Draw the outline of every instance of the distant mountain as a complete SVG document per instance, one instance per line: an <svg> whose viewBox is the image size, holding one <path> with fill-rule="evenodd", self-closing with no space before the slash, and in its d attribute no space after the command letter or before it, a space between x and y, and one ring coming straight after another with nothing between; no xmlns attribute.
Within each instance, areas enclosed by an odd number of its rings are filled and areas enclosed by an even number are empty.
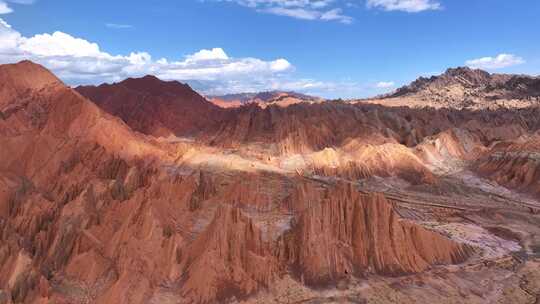
<svg viewBox="0 0 540 304"><path fill-rule="evenodd" d="M208 100L217 105L224 108L230 108L239 107L246 104L255 103L262 107L265 107L272 104L280 106L289 106L287 105L303 102L320 102L324 100L321 98L295 92L273 91L266 91L268 92L231 94L219 96L209 96Z"/></svg>
<svg viewBox="0 0 540 304"><path fill-rule="evenodd" d="M495 106L522 107L537 103L540 98L540 78L526 75L498 74L492 74L482 70L465 67L450 68L444 73L438 76L426 77L421 77L406 86L402 87L391 93L377 98L401 105L424 106L460 108L485 108Z"/></svg>
<svg viewBox="0 0 540 304"><path fill-rule="evenodd" d="M222 109L209 102L186 84L175 81L163 81L153 76L147 76L140 78L130 78L118 83L95 86L81 86L76 88L77 91L95 103L105 111L119 117L133 129L139 132L156 136L182 135L190 135L197 132L220 119L222 113Z"/></svg>

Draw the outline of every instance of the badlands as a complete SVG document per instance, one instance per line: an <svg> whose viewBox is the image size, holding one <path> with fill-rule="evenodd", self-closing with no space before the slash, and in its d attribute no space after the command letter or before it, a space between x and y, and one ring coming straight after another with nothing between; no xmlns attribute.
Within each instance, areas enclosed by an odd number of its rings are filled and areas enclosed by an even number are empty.
<svg viewBox="0 0 540 304"><path fill-rule="evenodd" d="M262 102L232 97L235 106L218 106L186 85L149 76L111 84L70 88L40 65L25 61L0 66L0 303L486 303L540 303L540 79L521 75L498 75L467 68L450 69L440 76L420 79L394 93L366 100L326 101L301 95L276 92Z"/></svg>

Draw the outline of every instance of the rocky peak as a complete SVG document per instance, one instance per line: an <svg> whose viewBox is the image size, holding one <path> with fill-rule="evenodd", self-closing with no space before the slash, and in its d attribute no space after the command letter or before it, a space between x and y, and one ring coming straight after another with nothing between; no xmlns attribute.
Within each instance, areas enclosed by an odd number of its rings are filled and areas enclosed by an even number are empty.
<svg viewBox="0 0 540 304"><path fill-rule="evenodd" d="M23 87L34 89L39 89L48 85L59 83L62 83L56 76L44 67L29 60L25 60L18 63L12 64L0 65L0 78L4 83L7 82Z"/></svg>
<svg viewBox="0 0 540 304"><path fill-rule="evenodd" d="M24 94L30 91L37 91L50 86L59 85L63 85L61 81L52 73L42 66L27 60L14 64L0 65L0 86L3 90L0 90L0 109L3 108L12 101L19 98Z"/></svg>
<svg viewBox="0 0 540 304"><path fill-rule="evenodd" d="M78 92L92 101L105 111L120 118L133 129L142 133L158 136L167 137L171 135L192 135L220 120L222 114L220 108L209 102L190 87L177 81L164 81L154 76L147 75L141 78L130 78L118 83L97 86L83 86L76 88Z"/></svg>
<svg viewBox="0 0 540 304"><path fill-rule="evenodd" d="M185 96L193 96L198 95L189 85L181 83L177 81L165 81L160 79L155 76L151 75L147 75L139 78L129 78L119 83L121 85L133 90L146 93L152 94L154 95L169 94ZM204 98L200 97L201 101Z"/></svg>
<svg viewBox="0 0 540 304"><path fill-rule="evenodd" d="M449 68L441 75L429 77L421 77L411 83L398 89L393 93L382 96L382 99L387 98L410 97L424 101L418 104L428 106L433 106L452 107L459 108L471 106L483 108L488 107L493 104L492 100L511 100L516 99L523 100L527 100L534 104L534 100L540 96L540 78L523 75L501 74L494 74L478 69L472 69L468 67Z"/></svg>
<svg viewBox="0 0 540 304"><path fill-rule="evenodd" d="M478 69L472 69L468 67L459 67L455 68L449 68L442 74L438 76L425 77L421 77L414 81L409 85L400 88L390 97L397 97L414 93L417 93L423 90L432 89L440 89L455 85L461 86L466 88L481 87L485 87L491 85L495 77L491 74L485 71Z"/></svg>

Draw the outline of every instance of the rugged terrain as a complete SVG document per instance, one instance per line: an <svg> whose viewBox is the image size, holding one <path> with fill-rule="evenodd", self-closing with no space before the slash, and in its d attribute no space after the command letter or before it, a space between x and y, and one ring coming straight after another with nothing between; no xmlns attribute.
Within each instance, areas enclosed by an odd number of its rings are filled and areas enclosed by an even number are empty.
<svg viewBox="0 0 540 304"><path fill-rule="evenodd" d="M540 107L461 107L442 104L436 108L385 106L385 102L401 104L431 88L453 87L453 80L430 79L411 84L411 90L374 101L336 102L302 102L289 104L249 105L227 109L217 107L183 84L146 77L98 87L69 88L43 67L27 61L0 67L0 303L532 303L540 303L540 191L539 178ZM484 76L504 87L497 96L532 103L535 87L509 86L514 76L495 76L472 70L480 79L467 86L476 92L486 92ZM493 101L478 94L478 104ZM440 102L434 97L426 106Z"/></svg>
<svg viewBox="0 0 540 304"><path fill-rule="evenodd" d="M133 130L159 137L167 137L173 135L186 135L195 133L214 121L219 121L223 113L220 108L207 101L188 86L175 81L165 82L160 80L153 76L148 76L136 79L130 78L118 83L101 85L97 87L91 86L81 86L74 89L79 93L95 102L102 110L120 118L128 124Z"/></svg>
<svg viewBox="0 0 540 304"><path fill-rule="evenodd" d="M322 102L323 98L316 97L294 92L268 91L269 92L253 93L249 93L231 94L219 96L209 96L208 100L219 107L226 108L237 108L243 105L256 104L264 108L272 105L276 105L284 107L293 104L305 102L311 103Z"/></svg>
<svg viewBox="0 0 540 304"><path fill-rule="evenodd" d="M537 106L540 102L540 78L525 75L491 74L485 71L466 67L451 68L441 75L428 77L421 77L409 85L399 88L395 92L370 100L370 102L383 104L387 106L406 106L443 108L441 107L460 109L464 108L473 109L522 108Z"/></svg>

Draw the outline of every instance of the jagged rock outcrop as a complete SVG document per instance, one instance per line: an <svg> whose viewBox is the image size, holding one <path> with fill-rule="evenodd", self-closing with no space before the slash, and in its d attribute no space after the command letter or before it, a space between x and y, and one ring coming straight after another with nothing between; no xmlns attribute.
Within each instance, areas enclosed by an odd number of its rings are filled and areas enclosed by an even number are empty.
<svg viewBox="0 0 540 304"><path fill-rule="evenodd" d="M389 177L396 176L404 179L413 184L418 184L431 183L435 181L435 177L432 173L412 151L405 146L393 143L389 143L378 145L374 145L358 146L355 150L353 147L356 143L350 143L342 150L337 151L328 147L320 152L316 152L308 156L308 167L314 174L324 176L334 176L343 177L349 180L355 180L367 178L375 176L382 177Z"/></svg>
<svg viewBox="0 0 540 304"><path fill-rule="evenodd" d="M502 107L509 108L519 108L538 105L540 101L540 78L523 75L497 74L491 74L485 71L466 67L449 68L444 74L427 78L422 76L410 84L397 89L395 92L381 96L377 99L371 100L372 102L390 105L403 105L419 107L452 108L460 109L465 108L477 109L496 108Z"/></svg>
<svg viewBox="0 0 540 304"><path fill-rule="evenodd" d="M484 94L491 99L514 99L536 97L540 96L540 79L523 75L497 74L491 74L482 70L465 67L451 68L444 73L438 76L433 76L429 78L421 77L413 82L409 85L398 89L395 93L389 95L388 97L398 97L406 95L422 93L422 91L447 90L453 87L458 86L465 89L472 89L471 93L478 94Z"/></svg>
<svg viewBox="0 0 540 304"><path fill-rule="evenodd" d="M370 107L363 108L348 104L327 102L319 104L297 104L285 108L273 106L263 109L252 105L235 110L223 124L214 132L206 135L206 141L213 145L228 147L235 147L240 145L253 143L252 149L261 149L259 143L264 144L270 143L269 153L283 155L301 154L319 151L325 148L340 146L352 139L359 138L367 143L394 142L400 142L402 135L410 130L411 124L398 114L389 112L380 113L376 107Z"/></svg>
<svg viewBox="0 0 540 304"><path fill-rule="evenodd" d="M424 141L415 148L416 154L422 159L422 163L426 164L436 169L451 170L455 162L462 162L475 160L485 154L489 149L482 144L482 141L478 135L467 129L453 128L433 136L425 138Z"/></svg>
<svg viewBox="0 0 540 304"><path fill-rule="evenodd" d="M325 192L324 197L320 202L307 202L296 224L282 239L283 245L279 258L288 262L299 277L309 284L319 285L337 281L354 275L361 276L368 273L392 275L421 272L433 265L457 263L463 262L470 254L470 248L453 242L438 234L406 221L400 220L398 215L394 212L390 203L380 194L362 195L349 185L340 185L336 188Z"/></svg>
<svg viewBox="0 0 540 304"><path fill-rule="evenodd" d="M528 192L538 196L540 195L540 136L536 135L531 136L527 136L519 138L513 141L502 142L494 146L486 156L478 160L475 165L476 171L502 185L525 192Z"/></svg>
<svg viewBox="0 0 540 304"><path fill-rule="evenodd" d="M319 104L297 104L284 108L272 106L265 109L254 106L250 106L229 110L231 114L216 130L207 132L202 138L211 145L237 148L243 145L249 145L251 149L263 150L273 154L302 154L320 151L326 148L342 147L354 140L365 144L397 143L412 147L418 145L427 137L436 135L443 131L455 128L467 130L480 139L483 145L488 145L494 141L514 138L540 128L539 107L510 110L505 109L487 110L424 109L402 107L386 107L369 104L355 104L331 101ZM266 143L267 147L260 147Z"/></svg>
<svg viewBox="0 0 540 304"><path fill-rule="evenodd" d="M148 186L148 175L153 174L150 165L156 157L163 161L174 159L177 155L134 133L117 119L104 113L90 102L58 81L56 77L42 67L29 62L23 62L18 64L0 66L0 77L5 78L7 85L0 90L9 102L0 108L4 118L0 121L0 157L0 200L0 250L1 254L0 287L10 300L16 303L31 303L66 300L79 301L81 297L94 298L93 289L99 292L111 287L118 274L114 269L113 258L104 253L104 240L96 237L90 229L101 226L115 206L114 202L125 201L133 197L135 191ZM116 229L101 231L101 237L108 238ZM25 72L32 74L28 79L35 79L31 86L26 83Z"/></svg>
<svg viewBox="0 0 540 304"><path fill-rule="evenodd" d="M226 205L218 207L213 220L202 234L187 248L179 253L179 258L184 269L181 284L181 294L197 303L205 303L217 301L223 301L232 297L242 298L268 286L277 279L279 273L277 260L271 253L270 244L263 241L261 231L250 218L243 214L240 209Z"/></svg>
<svg viewBox="0 0 540 304"><path fill-rule="evenodd" d="M342 102L304 103L284 107L270 106L264 109L254 105L226 111L218 125L211 114L208 129L183 121L177 125L153 125L155 116L143 123L146 133L161 136L178 127L172 134L195 135L193 141L165 140L134 132L127 123L106 113L74 90L67 87L42 67L27 62L16 65L0 66L0 77L7 84L0 87L0 149L0 296L16 303L217 303L249 297L274 286L290 274L300 287L333 286L352 277L397 276L423 272L440 264L459 264L476 252L468 246L400 217L401 206L382 195L356 191L357 180L373 176L401 178L412 186L429 188L438 178L428 165L455 159L466 162L481 159L479 169L507 185L522 185L528 191L536 191L539 170L531 158L539 151L537 138L520 137L540 128L539 109L472 111L396 108ZM114 98L125 96L157 96L164 112L170 105L166 96L181 97L186 87L147 78L101 87L105 96L110 89ZM30 83L17 79L24 71L36 76ZM450 213L459 219L459 210Z"/></svg>
<svg viewBox="0 0 540 304"><path fill-rule="evenodd" d="M466 88L474 88L472 89L494 87L503 84L513 76L500 74L491 74L485 71L477 69L473 69L466 67L459 67L449 69L439 76L433 76L429 78L421 77L414 81L409 85L403 87L396 90L396 92L389 95L389 97L399 97L405 95L419 93L426 90L432 90L436 89L441 90L447 89L452 86L457 85Z"/></svg>

